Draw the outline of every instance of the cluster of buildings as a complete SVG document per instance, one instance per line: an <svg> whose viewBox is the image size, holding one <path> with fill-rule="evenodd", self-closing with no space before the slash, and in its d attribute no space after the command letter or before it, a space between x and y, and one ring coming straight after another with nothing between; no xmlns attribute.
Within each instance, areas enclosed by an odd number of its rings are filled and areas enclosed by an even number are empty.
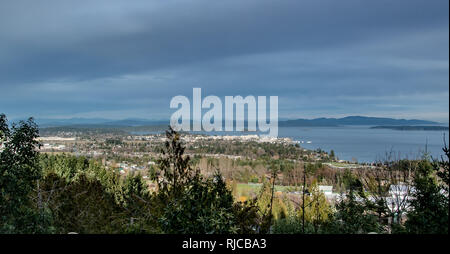
<svg viewBox="0 0 450 254"><path fill-rule="evenodd" d="M51 137L38 137L37 140L41 142L50 141L58 142L65 141L75 141L77 140L76 137L59 137L53 136Z"/></svg>
<svg viewBox="0 0 450 254"><path fill-rule="evenodd" d="M125 174L126 172L133 171L141 171L146 169L147 168L143 166L139 166L136 164L128 164L128 162L124 162L126 161L119 163L119 171L121 174Z"/></svg>
<svg viewBox="0 0 450 254"><path fill-rule="evenodd" d="M266 136L252 135L217 135L213 136L193 135L188 135L182 138L187 142L193 142L205 140L208 141L220 140L227 141L252 142L267 143L277 143L292 144L295 142L291 140L293 139L287 138L278 138Z"/></svg>
<svg viewBox="0 0 450 254"><path fill-rule="evenodd" d="M156 141L161 142L165 141L165 136L163 135L158 135L154 134L156 135L130 135L125 137L125 140L134 141Z"/></svg>
<svg viewBox="0 0 450 254"><path fill-rule="evenodd" d="M64 143L67 142L71 142L76 141L76 137L62 137L52 136L50 137L38 137L36 140L43 143L40 149L43 150L61 151L65 151L67 147Z"/></svg>
<svg viewBox="0 0 450 254"><path fill-rule="evenodd" d="M42 147L40 148L43 150L57 150L61 151L66 149L66 145L60 144L56 144L44 143Z"/></svg>
<svg viewBox="0 0 450 254"><path fill-rule="evenodd" d="M382 199L386 202L387 207L391 212L404 211L408 211L409 205L411 201L412 195L415 191L414 187L406 184L398 184L396 185L391 185L387 194L383 197L377 197ZM333 202L337 201L346 196L345 193L333 193L333 186L329 185L318 185L318 190L325 195L326 199ZM293 191L288 193L290 194L299 195L303 192L299 191ZM374 196L369 196L368 199L374 202L377 200ZM362 202L363 200L358 197L357 200Z"/></svg>

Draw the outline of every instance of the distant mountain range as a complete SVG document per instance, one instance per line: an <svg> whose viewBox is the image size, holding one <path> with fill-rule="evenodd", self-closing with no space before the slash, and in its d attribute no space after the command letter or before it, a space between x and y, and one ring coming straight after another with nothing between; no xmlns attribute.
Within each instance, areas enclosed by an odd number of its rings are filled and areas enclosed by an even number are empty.
<svg viewBox="0 0 450 254"><path fill-rule="evenodd" d="M420 125L439 125L440 123L431 121L412 119L411 120L403 119L384 118L376 117L354 116L349 116L341 118L325 118L307 119L285 120L279 120L279 127L327 127L351 125L357 125L378 126L382 125L397 126ZM72 118L68 119L36 119L37 124L41 127L59 127L63 126L92 127L130 127L145 126L166 125L170 124L168 120L151 120L136 118L131 118L119 120L115 120L98 118Z"/></svg>
<svg viewBox="0 0 450 254"><path fill-rule="evenodd" d="M135 118L131 118L119 120L115 120L98 118L71 118L69 119L36 119L36 123L41 127L59 127L64 126L87 127L131 127L140 126L163 125L167 125L169 121L155 120L151 120Z"/></svg>
<svg viewBox="0 0 450 254"><path fill-rule="evenodd" d="M354 116L348 116L341 118L327 118L305 119L301 119L281 121L279 123L279 127L290 127L313 126L325 126L330 127L334 126L357 125L365 125L369 126L378 125L434 125L439 123L431 121L414 119L408 120L404 119L382 118L376 117Z"/></svg>

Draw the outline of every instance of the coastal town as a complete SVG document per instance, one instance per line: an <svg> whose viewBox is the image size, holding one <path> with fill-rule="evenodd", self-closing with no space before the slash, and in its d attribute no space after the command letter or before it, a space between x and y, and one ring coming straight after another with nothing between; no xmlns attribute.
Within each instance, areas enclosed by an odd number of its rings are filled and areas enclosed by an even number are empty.
<svg viewBox="0 0 450 254"><path fill-rule="evenodd" d="M335 170L342 171L349 169L374 168L374 165L357 164L332 157L329 153L319 150L308 150L301 147L302 143L311 141L297 141L290 138L278 138L255 135L213 135L182 133L182 140L186 147L186 154L193 158L194 167L198 168L206 175L210 175L215 167L225 165L221 170L225 178L239 183L236 191L238 200L246 200L256 195L261 188L263 181L270 178L270 173L267 167L271 158L284 161L297 170L305 163L317 163L328 170ZM157 170L157 162L161 155L161 150L167 140L164 134L158 133L140 135L129 133L104 132L93 134L92 132L80 131L76 132L64 131L51 132L37 139L41 143L40 152L47 154L71 154L77 156L83 156L100 161L103 166L124 176L128 175L139 174L146 180L150 189L154 190L156 186L150 179L150 173ZM274 195L298 199L301 195L301 189L297 186L289 186L288 175L280 173L278 177L280 186ZM340 197L339 188L333 189L333 185L319 185L318 190L325 195L327 200L334 203Z"/></svg>

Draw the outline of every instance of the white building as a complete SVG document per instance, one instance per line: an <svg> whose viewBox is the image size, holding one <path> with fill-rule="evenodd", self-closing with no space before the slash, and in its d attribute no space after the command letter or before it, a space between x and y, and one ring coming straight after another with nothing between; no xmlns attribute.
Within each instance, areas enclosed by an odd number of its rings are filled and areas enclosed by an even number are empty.
<svg viewBox="0 0 450 254"><path fill-rule="evenodd" d="M320 192L322 192L325 196L327 200L336 200L336 199L338 195L337 193L333 193L332 190L333 190L333 186L319 185L318 187Z"/></svg>
<svg viewBox="0 0 450 254"><path fill-rule="evenodd" d="M386 199L386 202L390 210L394 212L398 210L399 208L403 210L408 210L409 204L412 198L412 195L415 191L414 187L404 184L400 184L396 185L391 185L389 189L389 195Z"/></svg>
<svg viewBox="0 0 450 254"><path fill-rule="evenodd" d="M332 192L333 186L331 186L319 185L318 188L319 186L319 191L320 191L326 195L328 194L332 194Z"/></svg>

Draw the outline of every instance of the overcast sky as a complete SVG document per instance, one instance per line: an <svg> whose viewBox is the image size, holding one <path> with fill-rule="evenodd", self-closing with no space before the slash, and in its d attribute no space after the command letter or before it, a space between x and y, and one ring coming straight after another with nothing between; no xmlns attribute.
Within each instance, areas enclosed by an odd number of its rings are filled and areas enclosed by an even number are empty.
<svg viewBox="0 0 450 254"><path fill-rule="evenodd" d="M279 95L279 115L283 118L307 118L358 115L425 119L448 122L449 104L449 0L341 0L315 0L275 1L271 0L199 1L146 0L142 1L66 1L62 0L42 1L0 0L0 112L6 113L9 118L35 117L44 118L98 117L115 119L132 118L167 119L174 110L169 108L170 99L177 95L192 96L192 87L201 87L204 96L249 95Z"/></svg>

